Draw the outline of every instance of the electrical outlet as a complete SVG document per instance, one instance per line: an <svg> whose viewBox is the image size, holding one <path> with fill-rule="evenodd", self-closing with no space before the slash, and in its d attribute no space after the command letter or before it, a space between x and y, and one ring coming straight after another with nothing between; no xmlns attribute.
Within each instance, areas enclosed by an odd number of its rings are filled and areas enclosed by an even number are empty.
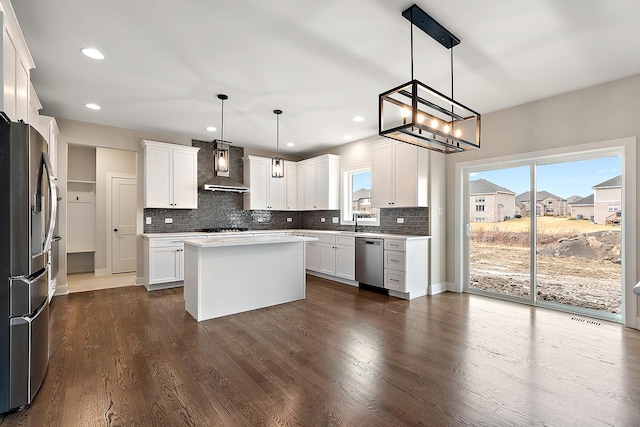
<svg viewBox="0 0 640 427"><path fill-rule="evenodd" d="M404 224L404 218L397 218L397 223L400 224Z"/></svg>
<svg viewBox="0 0 640 427"><path fill-rule="evenodd" d="M265 220L265 218L261 217L257 217L256 220L259 223L263 223Z"/></svg>
<svg viewBox="0 0 640 427"><path fill-rule="evenodd" d="M286 221L288 222L292 222L292 218L288 217L287 217Z"/></svg>
<svg viewBox="0 0 640 427"><path fill-rule="evenodd" d="M152 218L150 217L146 217L146 225L151 225L152 223Z"/></svg>
<svg viewBox="0 0 640 427"><path fill-rule="evenodd" d="M337 224L339 222L339 218L337 217L332 217L332 222L333 224Z"/></svg>
<svg viewBox="0 0 640 427"><path fill-rule="evenodd" d="M320 221L323 223L326 221L325 218L321 218Z"/></svg>
<svg viewBox="0 0 640 427"><path fill-rule="evenodd" d="M173 219L171 218L165 218L164 220L165 224L171 224L173 223Z"/></svg>

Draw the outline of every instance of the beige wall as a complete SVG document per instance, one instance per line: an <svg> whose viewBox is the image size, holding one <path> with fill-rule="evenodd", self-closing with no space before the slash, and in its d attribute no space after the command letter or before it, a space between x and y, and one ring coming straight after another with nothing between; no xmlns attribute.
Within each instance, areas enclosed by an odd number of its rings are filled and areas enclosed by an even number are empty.
<svg viewBox="0 0 640 427"><path fill-rule="evenodd" d="M570 205L570 217L578 219L577 218L578 215L582 215L582 218L590 219L594 214L594 207L593 205L583 206L576 206L572 205L571 207Z"/></svg>
<svg viewBox="0 0 640 427"><path fill-rule="evenodd" d="M482 149L463 153L449 155L447 159L447 194L456 194L456 165L463 162L486 160L489 164L492 158L507 156L527 158L527 153L595 143L631 137L636 139L640 134L640 120L634 120L631 112L640 111L640 74L628 78L549 98L482 116ZM464 235L463 230L456 230L456 222L452 219L447 222L448 259L453 260L447 264L447 279L452 290L460 290L463 283L456 283L455 237ZM625 285L625 294L629 301L634 300L626 307L633 308L632 317L636 311L636 301L630 289L636 280L637 260L626 265L628 276ZM627 242L636 241L639 218L633 218L626 222ZM625 180L632 176L637 180L628 184L639 189L640 183L635 176L635 167L625 167ZM450 197L447 201L448 211L454 211L456 204L456 197ZM639 162L637 156L627 166L635 165ZM634 195L634 208L638 210L638 200ZM638 247L630 247L631 253L638 253ZM464 96L460 93L460 100L464 102ZM458 281L462 279L458 273Z"/></svg>

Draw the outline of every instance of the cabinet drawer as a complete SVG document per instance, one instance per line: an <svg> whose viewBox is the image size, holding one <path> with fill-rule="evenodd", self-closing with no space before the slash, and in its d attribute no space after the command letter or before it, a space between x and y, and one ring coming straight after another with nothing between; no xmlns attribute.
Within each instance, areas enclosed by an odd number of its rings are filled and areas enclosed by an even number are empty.
<svg viewBox="0 0 640 427"><path fill-rule="evenodd" d="M384 269L391 269L399 271L405 271L405 253L403 252L390 251L384 250Z"/></svg>
<svg viewBox="0 0 640 427"><path fill-rule="evenodd" d="M319 237L319 242L322 243L335 244L336 242L336 236L333 235L319 234L318 239Z"/></svg>
<svg viewBox="0 0 640 427"><path fill-rule="evenodd" d="M355 237L349 236L336 236L336 243L337 245L350 246L355 246Z"/></svg>
<svg viewBox="0 0 640 427"><path fill-rule="evenodd" d="M389 270L385 270L384 275L384 286L385 288L402 292L406 292L405 281L405 273L396 271Z"/></svg>
<svg viewBox="0 0 640 427"><path fill-rule="evenodd" d="M182 248L184 245L181 239L179 238L176 238L172 239L149 239L149 247L171 247Z"/></svg>
<svg viewBox="0 0 640 427"><path fill-rule="evenodd" d="M406 240L386 239L384 241L384 249L387 250L400 251L404 252L405 250L405 246Z"/></svg>

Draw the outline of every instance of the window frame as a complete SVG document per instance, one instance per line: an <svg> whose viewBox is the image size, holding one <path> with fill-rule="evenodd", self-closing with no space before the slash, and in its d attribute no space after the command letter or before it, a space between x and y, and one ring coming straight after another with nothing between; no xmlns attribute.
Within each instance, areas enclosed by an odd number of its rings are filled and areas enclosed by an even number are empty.
<svg viewBox="0 0 640 427"><path fill-rule="evenodd" d="M341 195L340 218L340 225L355 225L355 221L353 219L353 202L352 198L353 192L353 175L365 172L371 172L372 169L370 164L363 164L347 167L343 167L341 170ZM376 215L375 220L370 218L359 218L357 224L370 227L380 226L380 220L381 208L375 207L376 211Z"/></svg>

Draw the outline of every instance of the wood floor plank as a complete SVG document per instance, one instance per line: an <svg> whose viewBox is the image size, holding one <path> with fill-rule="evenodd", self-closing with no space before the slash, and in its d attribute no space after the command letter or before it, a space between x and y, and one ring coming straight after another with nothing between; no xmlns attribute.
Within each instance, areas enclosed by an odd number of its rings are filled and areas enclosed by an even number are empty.
<svg viewBox="0 0 640 427"><path fill-rule="evenodd" d="M184 311L182 288L150 292L136 286L72 294L54 299L51 308L51 357L48 373L38 395L28 410L0 416L0 426L163 426L354 425L379 426L431 425L636 425L640 417L640 333L617 324L599 321L593 324L574 320L572 315L473 295L448 293L405 301L309 276L305 300L198 323Z"/></svg>

